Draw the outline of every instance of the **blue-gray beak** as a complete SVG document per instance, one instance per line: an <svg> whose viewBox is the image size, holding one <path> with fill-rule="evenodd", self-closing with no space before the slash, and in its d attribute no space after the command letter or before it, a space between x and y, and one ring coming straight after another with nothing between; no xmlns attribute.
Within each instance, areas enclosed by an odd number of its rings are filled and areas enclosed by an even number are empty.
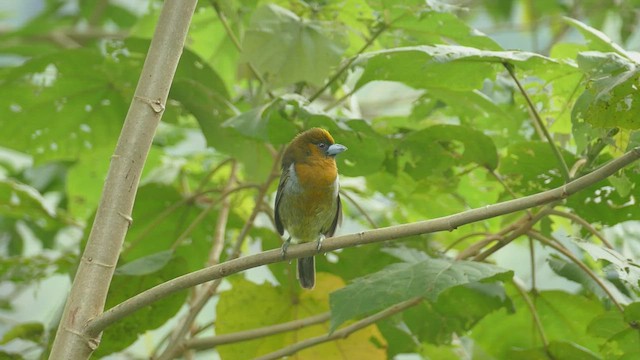
<svg viewBox="0 0 640 360"><path fill-rule="evenodd" d="M333 144L329 146L326 152L327 155L330 156L334 156L347 150L347 147L343 145L339 144Z"/></svg>

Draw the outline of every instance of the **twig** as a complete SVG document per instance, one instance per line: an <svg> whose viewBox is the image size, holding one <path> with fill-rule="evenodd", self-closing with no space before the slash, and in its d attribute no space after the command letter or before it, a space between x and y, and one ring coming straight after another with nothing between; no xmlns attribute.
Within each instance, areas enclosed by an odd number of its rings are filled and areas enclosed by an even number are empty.
<svg viewBox="0 0 640 360"><path fill-rule="evenodd" d="M375 222L373 220L359 204L344 190L340 190L340 194L346 198L349 202L353 204L360 213L360 214L364 216L367 221L368 221L370 226L375 229L377 226Z"/></svg>
<svg viewBox="0 0 640 360"><path fill-rule="evenodd" d="M209 349L221 345L240 342L277 334L300 329L305 327L322 323L330 320L330 312L320 314L306 318L275 325L244 331L228 334L223 334L209 337L195 338L188 341L184 346L189 349L200 350Z"/></svg>
<svg viewBox="0 0 640 360"><path fill-rule="evenodd" d="M502 64L507 70L525 99L536 123L543 133L550 147L560 166L560 170L563 175L565 182L571 180L568 167L563 157L543 122L535 106L516 76L513 66L506 62Z"/></svg>
<svg viewBox="0 0 640 360"><path fill-rule="evenodd" d="M168 345L158 358L159 360L164 359L172 359L183 348L184 338L193 323L213 294L219 285L220 281L213 281L215 282L204 285L200 291L194 291L195 295L188 312L173 332ZM209 255L208 266L218 264L224 245L224 236L226 232L226 227L231 205L230 197L225 196L222 201L222 206L217 218L212 247ZM233 159L230 176L222 192L225 193L232 189L236 181L237 171L237 163Z"/></svg>
<svg viewBox="0 0 640 360"><path fill-rule="evenodd" d="M347 70L359 56L361 54L381 35L383 31L384 31L388 28L387 24L382 23L377 31L373 33L373 34L362 47L359 51L340 67L328 81L317 91L308 99L310 103L316 100L320 96L341 76L343 72Z"/></svg>
<svg viewBox="0 0 640 360"><path fill-rule="evenodd" d="M538 332L542 342L545 353L550 354L548 347L549 345L543 326L538 314L535 306L526 292L514 278L512 281L512 283L523 299L531 314L534 321L535 328Z"/></svg>
<svg viewBox="0 0 640 360"><path fill-rule="evenodd" d="M566 218L580 225L586 229L592 234L596 236L601 241L603 245L610 249L614 249L613 245L604 237L605 236L591 225L591 224L581 217L575 214L563 211L556 210L552 210L549 214Z"/></svg>
<svg viewBox="0 0 640 360"><path fill-rule="evenodd" d="M170 86L174 76L197 0L177 1L165 1L140 77L139 81L110 164L98 210L68 298L62 316L49 358L53 360L61 359L70 360L88 359L99 344L99 332L92 332L85 325L102 312L126 233L132 221L131 214L142 170L153 140L153 136L164 111Z"/></svg>
<svg viewBox="0 0 640 360"><path fill-rule="evenodd" d="M371 325L380 320L391 316L401 312L420 303L423 299L418 297L413 299L408 300L390 307L378 313L363 319L342 329L329 334L311 338L302 341L285 348L279 350L256 358L256 360L267 360L278 359L285 356L292 355L304 349L323 343L339 339L343 339L347 337L351 334L366 327Z"/></svg>
<svg viewBox="0 0 640 360"><path fill-rule="evenodd" d="M327 252L339 249L440 231L451 231L462 225L503 215L563 199L606 178L640 158L640 146L594 171L557 188L521 198L466 211L445 217L388 227L352 234L335 237L323 243L323 251ZM111 324L137 310L176 292L209 281L225 277L235 273L259 266L297 258L312 256L317 254L317 245L312 242L290 246L284 259L279 248L236 259L180 276L145 291L117 305L95 318L87 324L87 331L98 333Z"/></svg>
<svg viewBox="0 0 640 360"><path fill-rule="evenodd" d="M553 248L564 255L577 265L591 278L600 286L621 313L624 313L624 309L622 306L615 298L608 288L596 274L579 259L573 254L555 240L550 239L541 234L537 232L531 231L528 235L540 242Z"/></svg>

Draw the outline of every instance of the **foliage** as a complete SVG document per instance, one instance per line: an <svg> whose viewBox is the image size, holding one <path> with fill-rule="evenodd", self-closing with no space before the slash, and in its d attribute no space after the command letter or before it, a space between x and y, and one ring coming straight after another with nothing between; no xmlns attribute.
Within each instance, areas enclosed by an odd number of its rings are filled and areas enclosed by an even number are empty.
<svg viewBox="0 0 640 360"><path fill-rule="evenodd" d="M639 54L626 49L637 47L637 1L470 1L470 11L437 1L213 1L199 3L165 110L144 171L128 233L106 304L107 309L157 284L236 256L280 247L281 240L273 229L270 206L277 185L279 151L300 130L315 126L325 127L349 150L338 158L346 218L341 234L440 217L551 189L583 175L640 144ZM318 286L310 293L298 288L293 265L283 262L229 277L219 288L206 285L161 300L105 330L96 358L118 352L147 357L190 339L265 328L265 335L214 348L223 359L252 358L352 326L379 312L391 311L390 315L350 336L301 351L298 358L390 358L405 352L438 359L472 358L629 359L640 356L640 237L640 164L635 164L561 202L468 225L452 231L351 248L318 258ZM162 3L153 1L144 9L107 1L72 2L45 0L43 10L21 26L0 31L0 276L3 282L0 305L16 322L1 324L0 358L45 358L58 321L19 313L19 294L64 276L71 279L91 226L112 152L136 86ZM520 19L533 39L529 51L508 49L496 39L473 28L484 20L496 26ZM158 327L174 330L201 291L211 291L215 313L202 311L179 338L163 337ZM276 334L275 326L313 316L331 310L331 320ZM401 312L393 313L394 306L415 297L423 300ZM145 334L153 348L132 344ZM218 240L224 246L219 260L212 249ZM225 210L230 212L221 229L218 221ZM52 302L49 314L61 311Z"/></svg>

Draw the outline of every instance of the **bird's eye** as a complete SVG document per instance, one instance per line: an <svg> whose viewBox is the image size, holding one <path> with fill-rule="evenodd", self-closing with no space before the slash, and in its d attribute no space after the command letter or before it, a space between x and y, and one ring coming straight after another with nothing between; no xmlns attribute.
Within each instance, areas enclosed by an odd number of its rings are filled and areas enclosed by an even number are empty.
<svg viewBox="0 0 640 360"><path fill-rule="evenodd" d="M324 149L326 146L326 144L324 143L319 143L318 146L320 149Z"/></svg>

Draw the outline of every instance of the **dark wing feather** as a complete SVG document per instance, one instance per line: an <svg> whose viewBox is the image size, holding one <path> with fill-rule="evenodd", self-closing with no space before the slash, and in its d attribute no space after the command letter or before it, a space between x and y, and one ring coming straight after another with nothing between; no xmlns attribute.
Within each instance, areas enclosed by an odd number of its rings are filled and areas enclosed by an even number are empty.
<svg viewBox="0 0 640 360"><path fill-rule="evenodd" d="M279 206L284 190L285 185L289 178L289 167L283 167L282 173L280 179L276 195L274 210L274 217L276 228L280 235L284 235L284 227L282 222L280 218L279 210Z"/></svg>
<svg viewBox="0 0 640 360"><path fill-rule="evenodd" d="M337 208L336 213L329 229L323 234L327 237L332 237L334 234L339 224L341 223L342 219L342 209L340 196L338 193L337 200Z"/></svg>

